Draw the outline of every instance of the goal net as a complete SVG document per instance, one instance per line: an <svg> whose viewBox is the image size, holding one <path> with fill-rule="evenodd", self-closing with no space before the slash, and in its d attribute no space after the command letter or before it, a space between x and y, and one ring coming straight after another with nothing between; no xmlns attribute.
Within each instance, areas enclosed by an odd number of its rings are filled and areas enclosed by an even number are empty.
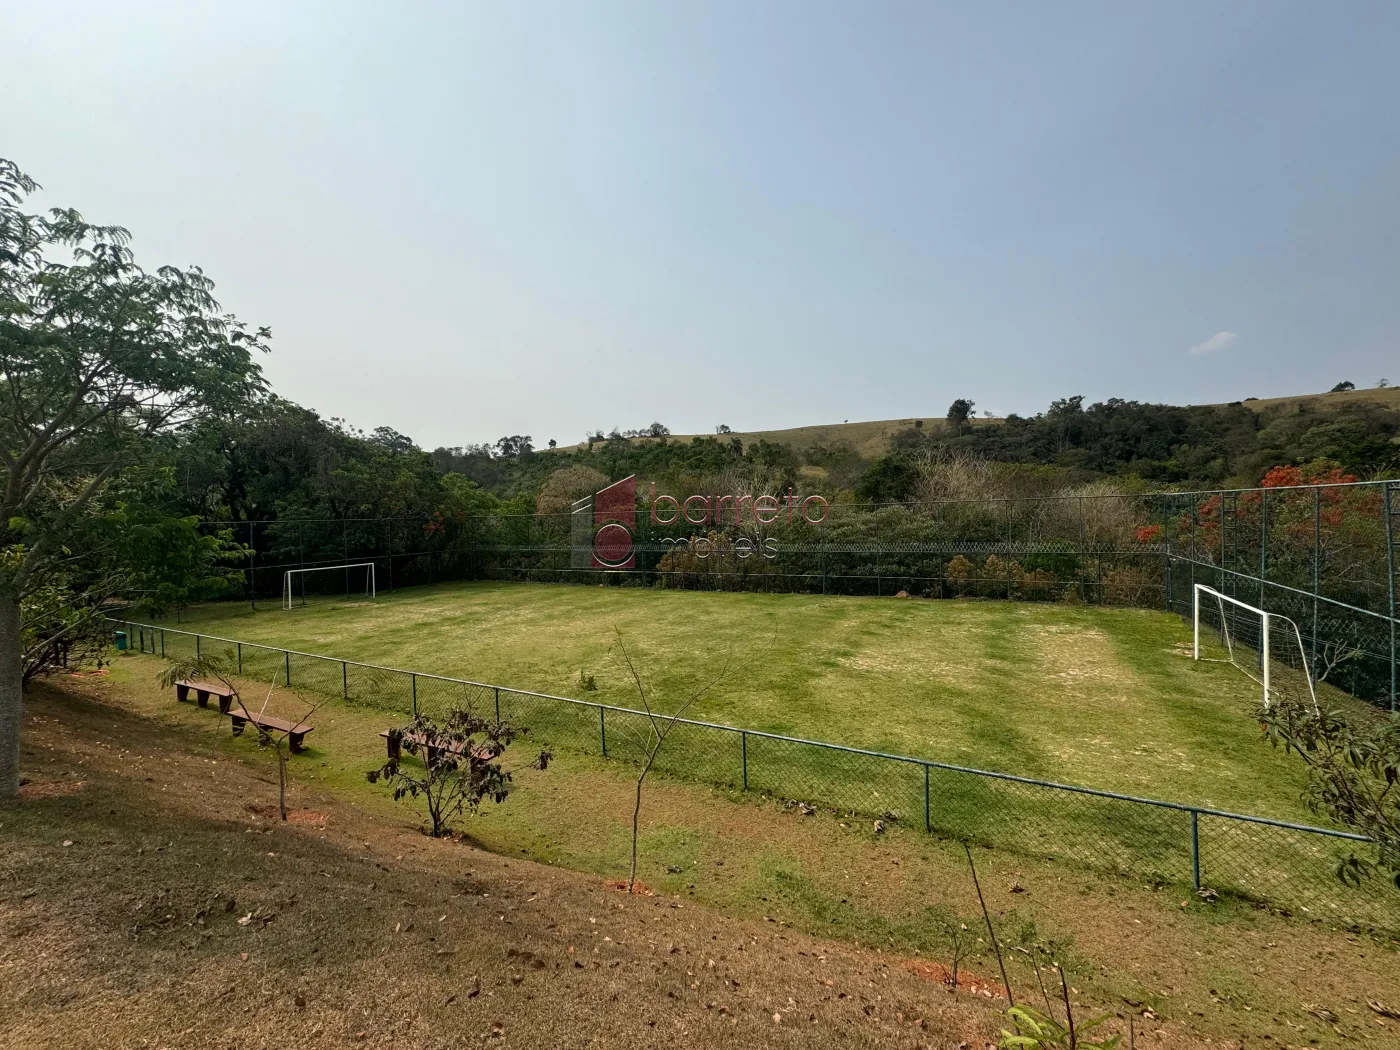
<svg viewBox="0 0 1400 1050"><path fill-rule="evenodd" d="M1193 588L1193 659L1230 663L1261 686L1264 710L1268 710L1274 700L1284 697L1306 700L1317 708L1315 688L1301 634L1295 622L1286 616L1253 606L1199 582Z"/></svg>
<svg viewBox="0 0 1400 1050"><path fill-rule="evenodd" d="M308 590L314 595L342 594L346 597L357 596L372 598L376 597L376 583L375 566L374 562L365 562L294 569L285 571L283 587L283 606L290 611L296 604L306 605Z"/></svg>

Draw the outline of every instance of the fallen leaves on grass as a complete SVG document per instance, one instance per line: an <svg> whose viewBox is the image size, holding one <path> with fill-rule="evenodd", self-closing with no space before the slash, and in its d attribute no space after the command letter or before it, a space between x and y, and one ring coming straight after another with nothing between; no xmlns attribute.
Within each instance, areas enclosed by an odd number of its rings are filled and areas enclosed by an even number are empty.
<svg viewBox="0 0 1400 1050"><path fill-rule="evenodd" d="M1393 1019L1400 1020L1400 1010L1389 1007L1377 1000L1368 999L1367 1002L1368 1007L1381 1016Z"/></svg>
<svg viewBox="0 0 1400 1050"><path fill-rule="evenodd" d="M604 882L605 888L627 892L629 883L624 879L611 879ZM639 880L633 884L632 893L637 895L648 896L655 896L655 891Z"/></svg>
<svg viewBox="0 0 1400 1050"><path fill-rule="evenodd" d="M325 826L329 818L328 813L323 811L308 809L289 809L287 819L288 823ZM249 804L245 807L250 813L272 820L280 820L280 813L278 807L274 804Z"/></svg>
<svg viewBox="0 0 1400 1050"><path fill-rule="evenodd" d="M987 998L1007 998L1006 989L1000 982L960 969L957 978L957 988ZM907 971L925 979L947 986L951 985L951 971L941 963L910 959L905 959L902 964Z"/></svg>
<svg viewBox="0 0 1400 1050"><path fill-rule="evenodd" d="M27 800L71 796L82 790L86 782L68 778L21 783L20 792L20 800Z"/></svg>

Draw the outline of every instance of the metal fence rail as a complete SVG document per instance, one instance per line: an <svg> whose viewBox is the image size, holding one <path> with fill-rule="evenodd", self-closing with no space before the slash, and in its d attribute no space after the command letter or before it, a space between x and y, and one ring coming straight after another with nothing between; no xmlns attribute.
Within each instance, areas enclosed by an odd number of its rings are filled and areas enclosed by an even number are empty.
<svg viewBox="0 0 1400 1050"><path fill-rule="evenodd" d="M1400 930L1400 892L1379 878L1358 889L1344 885L1334 876L1339 861L1371 840L1346 832L1076 786L690 719L679 719L653 767L678 778L893 819L928 832L1140 878L1226 892L1337 924ZM454 707L469 707L530 728L533 736L552 746L626 760L638 759L648 716L633 709L438 675L404 670L112 618L139 651L168 657L226 653L239 675L330 696L397 715L441 716Z"/></svg>

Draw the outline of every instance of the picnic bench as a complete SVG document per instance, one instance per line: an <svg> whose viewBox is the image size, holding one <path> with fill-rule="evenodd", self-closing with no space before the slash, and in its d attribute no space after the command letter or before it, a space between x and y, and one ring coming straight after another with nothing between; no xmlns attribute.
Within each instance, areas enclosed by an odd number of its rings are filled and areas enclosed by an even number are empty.
<svg viewBox="0 0 1400 1050"><path fill-rule="evenodd" d="M430 763L437 748L426 747L424 737L415 731L396 733L386 729L379 734L386 742L387 757L392 760L398 760L401 756L401 743L406 742L423 747L426 759ZM447 744L444 749L454 754L463 755L467 752L467 743L463 741ZM477 748L473 757L484 759L490 757L483 749Z"/></svg>
<svg viewBox="0 0 1400 1050"><path fill-rule="evenodd" d="M302 751L304 736L315 728L304 722L293 722L268 714L253 714L240 706L240 710L229 712L232 723L232 731L234 735L241 735L246 723L250 723L262 730L287 733L291 752L296 753Z"/></svg>
<svg viewBox="0 0 1400 1050"><path fill-rule="evenodd" d="M223 684L192 680L184 680L174 683L178 701L186 702L190 691L195 691L198 706L207 707L211 695L218 697L218 705L221 714L228 714L233 701L238 695L237 691Z"/></svg>

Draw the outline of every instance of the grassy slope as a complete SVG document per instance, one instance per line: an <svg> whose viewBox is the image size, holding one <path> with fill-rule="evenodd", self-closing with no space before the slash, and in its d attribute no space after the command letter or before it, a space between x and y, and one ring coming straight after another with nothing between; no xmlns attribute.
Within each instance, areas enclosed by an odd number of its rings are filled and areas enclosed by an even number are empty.
<svg viewBox="0 0 1400 1050"><path fill-rule="evenodd" d="M330 764L359 763L379 742L366 727L292 762L294 823L277 823L271 757L248 738L231 739L226 721L153 689L154 658L123 660L113 681L37 689L26 704L26 800L0 806L0 1042L8 1050L51 1048L461 1047L470 1045L623 1048L822 1045L854 1048L983 1045L997 1028L996 1005L967 994L956 999L890 958L662 897L627 898L592 877L424 836L363 775L326 779Z"/></svg>
<svg viewBox="0 0 1400 1050"><path fill-rule="evenodd" d="M632 903L538 860L614 877L625 870L631 792L627 765L566 755L546 773L523 772L509 802L467 823L473 837L497 857L412 835L408 813L362 779L381 756L380 714L332 701L320 710L310 752L291 760L292 805L321 819L283 827L248 814L275 799L273 762L249 737L230 738L227 721L154 687L159 660L128 655L105 680L42 686L27 706L25 771L41 796L0 816L0 982L9 992L0 1008L0 1042L7 1046L220 1045L348 1045L361 1030L367 1045L434 1045L483 1039L497 1018L519 1045L571 1045L566 1032L587 1032L598 1046L814 1045L983 1046L995 1019L907 972L947 957L946 920L981 927L960 847L898 826L876 835L870 825L665 780L652 782L643 812L642 877L663 895ZM1136 1013L1138 1046L1255 1045L1387 1045L1398 1029L1369 1010L1364 1000L1400 1001L1399 945L1257 910L992 850L977 852L983 887L1003 938L1018 946L1051 945L1067 966L1081 1014ZM1036 997L1023 951L1007 955L1018 992ZM996 965L983 941L965 964L985 980ZM260 1010L251 1017L231 988L259 989ZM252 910L277 919L240 928L234 919Z"/></svg>
<svg viewBox="0 0 1400 1050"><path fill-rule="evenodd" d="M210 633L342 657L565 695L579 695L579 672L595 676L599 690L587 698L634 707L636 696L613 650L618 629L665 709L719 669L728 650L746 666L691 709L695 718L1107 789L1283 818L1310 819L1298 800L1302 784L1298 767L1262 744L1250 714L1259 687L1226 664L1194 663L1180 649L1189 642L1189 628L1175 617L1148 611L1029 604L703 593L488 583L443 585L395 592L372 604L323 604L293 611L220 604L195 610L185 625Z"/></svg>
<svg viewBox="0 0 1400 1050"><path fill-rule="evenodd" d="M1307 401L1314 409L1336 409L1348 404L1364 404L1377 405L1392 409L1400 410L1400 385L1381 389L1360 389L1352 391L1333 392L1258 399L1245 402L1246 406L1256 411L1279 407L1294 408Z"/></svg>

